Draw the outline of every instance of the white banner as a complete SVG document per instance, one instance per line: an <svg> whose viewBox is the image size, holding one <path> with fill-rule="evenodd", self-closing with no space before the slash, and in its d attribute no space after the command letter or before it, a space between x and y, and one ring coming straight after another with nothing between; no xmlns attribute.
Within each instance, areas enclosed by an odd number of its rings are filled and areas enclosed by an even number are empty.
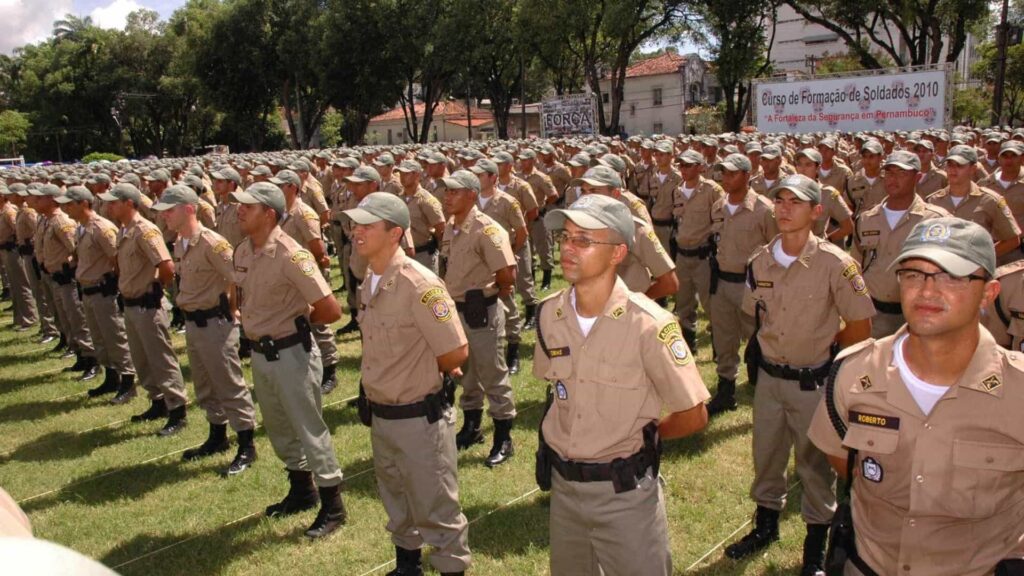
<svg viewBox="0 0 1024 576"><path fill-rule="evenodd" d="M841 131L849 132L879 130L915 130L944 127L946 122L947 75L944 70L925 71L784 82L755 83L756 114L755 123L759 131L798 133Z"/></svg>
<svg viewBox="0 0 1024 576"><path fill-rule="evenodd" d="M546 138L570 135L591 135L596 133L593 97L587 94L572 94L543 101L541 105L541 119L542 135Z"/></svg>

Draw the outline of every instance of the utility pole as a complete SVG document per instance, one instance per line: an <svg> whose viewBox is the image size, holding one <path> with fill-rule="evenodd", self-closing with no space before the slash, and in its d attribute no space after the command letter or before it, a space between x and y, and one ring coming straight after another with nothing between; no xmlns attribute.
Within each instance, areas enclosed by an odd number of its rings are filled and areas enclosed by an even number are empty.
<svg viewBox="0 0 1024 576"><path fill-rule="evenodd" d="M527 119L526 112L525 89L525 68L522 54L520 54L520 93L521 115L521 131L520 138L527 138Z"/></svg>
<svg viewBox="0 0 1024 576"><path fill-rule="evenodd" d="M471 97L470 92L467 86L466 105L467 131L467 140L472 141L473 137L472 123L471 106Z"/></svg>
<svg viewBox="0 0 1024 576"><path fill-rule="evenodd" d="M997 126L1001 124L1005 77L1007 44L1008 37L1007 30L1008 8L1008 0L1003 0L1001 10L1001 14L1000 23L997 28L997 48L998 52L996 74L993 92L992 119L991 122L993 126Z"/></svg>

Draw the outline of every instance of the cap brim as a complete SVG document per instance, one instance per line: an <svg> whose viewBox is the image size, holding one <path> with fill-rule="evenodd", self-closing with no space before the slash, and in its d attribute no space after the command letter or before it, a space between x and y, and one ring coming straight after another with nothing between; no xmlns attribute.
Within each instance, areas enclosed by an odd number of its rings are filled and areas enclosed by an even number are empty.
<svg viewBox="0 0 1024 576"><path fill-rule="evenodd" d="M364 209L360 208L355 208L347 210L341 212L343 214L356 224L365 225L373 224L384 220L384 219L371 213Z"/></svg>
<svg viewBox="0 0 1024 576"><path fill-rule="evenodd" d="M56 197L55 200L58 204L67 204L72 202L75 201L75 200L67 196L62 196L60 197Z"/></svg>
<svg viewBox="0 0 1024 576"><path fill-rule="evenodd" d="M906 170L911 170L920 171L917 167L906 163L894 161L883 163L883 167L894 166Z"/></svg>
<svg viewBox="0 0 1024 576"><path fill-rule="evenodd" d="M544 218L544 223L547 228L553 230L559 230L564 229L564 224L567 219L571 221L578 226L584 229L591 230L606 229L610 227L596 218L581 211L569 209L560 209L549 212Z"/></svg>
<svg viewBox="0 0 1024 576"><path fill-rule="evenodd" d="M936 246L923 246L900 254L888 269L892 270L904 261L911 259L924 259L934 264L953 276L965 277L984 267L958 255L951 253Z"/></svg>
<svg viewBox="0 0 1024 576"><path fill-rule="evenodd" d="M762 152L761 155L762 160L772 160L780 157L780 154L778 154Z"/></svg>
<svg viewBox="0 0 1024 576"><path fill-rule="evenodd" d="M153 204L150 208L155 211L159 212L169 210L175 207L176 204L165 203L161 202L158 202Z"/></svg>
<svg viewBox="0 0 1024 576"><path fill-rule="evenodd" d="M99 199L106 202L110 202L119 200L119 198L109 193L102 193L98 195Z"/></svg>
<svg viewBox="0 0 1024 576"><path fill-rule="evenodd" d="M613 184L599 180L591 178L585 178L581 177L581 178L574 179L571 183L573 185L579 185L583 183L586 183L592 186L601 187L610 187L614 188L617 187Z"/></svg>
<svg viewBox="0 0 1024 576"><path fill-rule="evenodd" d="M719 162L715 164L715 167L724 169L731 172L738 171L743 171L743 169L730 162Z"/></svg>
<svg viewBox="0 0 1024 576"><path fill-rule="evenodd" d="M235 191L230 194L230 197L239 203L246 204L264 204L261 200L249 193L244 191Z"/></svg>
<svg viewBox="0 0 1024 576"><path fill-rule="evenodd" d="M268 179L268 182L279 186L288 183L288 181L284 180L274 177Z"/></svg>
<svg viewBox="0 0 1024 576"><path fill-rule="evenodd" d="M467 189L474 190L476 189L467 186L463 183L457 179L448 177L443 177L442 181L446 188L453 190L456 189Z"/></svg>
<svg viewBox="0 0 1024 576"><path fill-rule="evenodd" d="M944 163L952 162L957 164L963 166L969 165L975 163L970 160L961 156L950 156L944 159Z"/></svg>
<svg viewBox="0 0 1024 576"><path fill-rule="evenodd" d="M821 200L815 199L812 195L805 191L795 187L783 185L779 185L772 189L770 194L773 199L782 191L790 191L799 199L809 202L818 202Z"/></svg>

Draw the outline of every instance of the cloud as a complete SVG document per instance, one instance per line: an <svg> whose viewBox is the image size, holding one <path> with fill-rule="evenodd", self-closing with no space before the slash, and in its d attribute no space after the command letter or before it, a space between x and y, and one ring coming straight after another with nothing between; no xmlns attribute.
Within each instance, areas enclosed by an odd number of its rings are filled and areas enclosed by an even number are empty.
<svg viewBox="0 0 1024 576"><path fill-rule="evenodd" d="M144 7L134 0L115 0L108 5L95 8L90 14L94 24L102 28L115 29L124 29L127 20L127 16L131 13L144 8Z"/></svg>
<svg viewBox="0 0 1024 576"><path fill-rule="evenodd" d="M51 34L54 22L73 12L72 0L0 0L0 53L11 54L15 48L44 40Z"/></svg>

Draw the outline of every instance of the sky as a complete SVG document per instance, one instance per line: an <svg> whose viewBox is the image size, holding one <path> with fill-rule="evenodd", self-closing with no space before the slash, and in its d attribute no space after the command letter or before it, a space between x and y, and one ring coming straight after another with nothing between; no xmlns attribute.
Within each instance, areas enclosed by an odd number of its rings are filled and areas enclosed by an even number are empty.
<svg viewBox="0 0 1024 576"><path fill-rule="evenodd" d="M0 0L0 54L11 54L16 47L43 40L49 36L53 28L54 21L62 19L66 14L73 14L81 17L90 16L96 25L107 28L123 28L128 14L142 8L156 10L162 19L166 19L179 7L185 4L185 0Z"/></svg>

